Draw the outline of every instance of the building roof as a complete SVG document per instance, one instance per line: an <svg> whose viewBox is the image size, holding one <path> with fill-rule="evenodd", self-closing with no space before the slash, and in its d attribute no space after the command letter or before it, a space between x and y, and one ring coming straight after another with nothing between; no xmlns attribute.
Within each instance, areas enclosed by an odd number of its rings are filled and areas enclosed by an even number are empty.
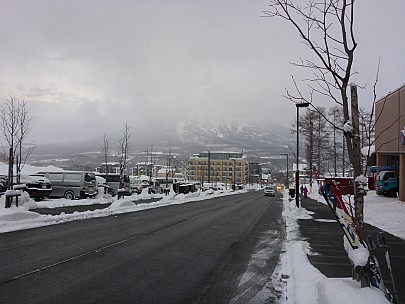
<svg viewBox="0 0 405 304"><path fill-rule="evenodd" d="M378 101L376 103L382 102L383 101L389 97L391 95L404 88L405 88L405 82L403 85L398 88L394 90L389 92L389 93L382 97L378 99Z"/></svg>
<svg viewBox="0 0 405 304"><path fill-rule="evenodd" d="M243 152L236 152L216 151L210 151L208 152L203 152L194 154L188 159L197 159L201 158L208 159L209 155L211 160L220 160L239 159L244 159Z"/></svg>

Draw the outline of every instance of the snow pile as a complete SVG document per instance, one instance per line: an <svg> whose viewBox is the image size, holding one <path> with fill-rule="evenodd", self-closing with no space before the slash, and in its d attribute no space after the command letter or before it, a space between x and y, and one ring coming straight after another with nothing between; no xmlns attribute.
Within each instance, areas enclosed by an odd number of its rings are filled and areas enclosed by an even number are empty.
<svg viewBox="0 0 405 304"><path fill-rule="evenodd" d="M371 154L375 153L375 145L370 145L372 146L368 146L361 148L361 151L362 155L367 156L371 155Z"/></svg>
<svg viewBox="0 0 405 304"><path fill-rule="evenodd" d="M368 263L369 253L368 249L363 246L361 246L357 249L353 249L348 240L344 236L344 246L345 250L348 254L349 259L350 259L355 266L364 266Z"/></svg>
<svg viewBox="0 0 405 304"><path fill-rule="evenodd" d="M351 133L353 131L353 127L351 122L349 121L348 121L344 124L343 129L345 133Z"/></svg>
<svg viewBox="0 0 405 304"><path fill-rule="evenodd" d="M0 222L10 222L23 221L29 219L37 218L41 216L37 213L28 211L20 207L17 207L13 206L9 208L3 208L0 214Z"/></svg>
<svg viewBox="0 0 405 304"><path fill-rule="evenodd" d="M368 178L364 175L360 175L355 179L357 190L358 188L360 192L357 193L361 193L365 194L369 189L368 188Z"/></svg>

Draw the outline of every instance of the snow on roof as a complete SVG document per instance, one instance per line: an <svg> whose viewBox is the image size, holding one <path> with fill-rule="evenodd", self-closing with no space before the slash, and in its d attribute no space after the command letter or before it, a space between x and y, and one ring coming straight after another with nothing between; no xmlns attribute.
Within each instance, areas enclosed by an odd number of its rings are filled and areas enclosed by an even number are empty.
<svg viewBox="0 0 405 304"><path fill-rule="evenodd" d="M405 88L405 82L403 85L396 89L392 91L390 91L385 95L382 97L378 99L376 103L382 102L383 101L391 95L397 92L398 91L403 90L401 89Z"/></svg>
<svg viewBox="0 0 405 304"><path fill-rule="evenodd" d="M375 153L375 145L370 145L372 146L367 146L362 148L361 151L362 155L366 156Z"/></svg>
<svg viewBox="0 0 405 304"><path fill-rule="evenodd" d="M57 172L64 171L62 168L56 167L52 165L51 165L44 167L40 167L28 165L26 163L22 169L21 173L24 174L28 175L37 173L38 172ZM8 164L0 162L0 174L3 175L8 175Z"/></svg>

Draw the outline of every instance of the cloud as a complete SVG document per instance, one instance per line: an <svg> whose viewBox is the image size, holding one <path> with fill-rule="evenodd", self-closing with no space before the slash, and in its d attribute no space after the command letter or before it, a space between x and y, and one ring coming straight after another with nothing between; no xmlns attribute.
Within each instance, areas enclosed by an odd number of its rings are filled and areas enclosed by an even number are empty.
<svg viewBox="0 0 405 304"><path fill-rule="evenodd" d="M81 1L17 1L5 0L0 15L0 38L3 46L0 50L0 99L11 93L24 96L30 103L33 116L33 136L37 137L47 132L49 141L60 140L60 135L86 138L97 133L121 128L124 121L157 123L162 120L197 116L204 118L227 119L269 119L289 127L295 116L294 105L283 98L286 87L292 89L291 74L300 79L309 77L308 72L293 67L288 63L309 55L297 34L287 22L270 18L260 18L261 12L267 8L267 1L191 1L181 0L171 1L123 0L118 2L89 0ZM359 41L358 70L361 74L355 82L374 83L373 71L379 55L384 55L381 73L381 92L394 89L403 82L404 59L400 51L404 42L399 39L404 23L400 13L405 6L400 0L394 1L389 7L375 0L365 4L359 3L357 24ZM393 40L395 47L387 47ZM369 18L380 14L381 18ZM391 27L383 25L388 21ZM380 38L385 41L379 45Z"/></svg>

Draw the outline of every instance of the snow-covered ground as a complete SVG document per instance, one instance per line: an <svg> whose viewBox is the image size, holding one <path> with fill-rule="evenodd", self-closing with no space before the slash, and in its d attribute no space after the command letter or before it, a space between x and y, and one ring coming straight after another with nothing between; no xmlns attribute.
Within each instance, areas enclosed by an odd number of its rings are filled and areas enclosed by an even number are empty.
<svg viewBox="0 0 405 304"><path fill-rule="evenodd" d="M304 208L296 208L294 200L289 202L287 192L283 200L284 208L283 215L286 221L287 233L285 247L285 253L281 256L280 265L264 289L253 299L252 303L264 303L269 295L270 286L277 286L283 294L278 303L293 303L297 304L320 303L346 303L369 304L388 303L383 294L374 288L360 288L359 283L354 281L350 278L327 278L310 264L306 254L314 254L306 241L302 240L299 234L297 219L311 219L311 213ZM229 191L211 191L177 195L172 192L168 196L158 195L150 195L145 192L139 195L130 196L120 200L114 198L101 196L95 199L81 200L52 199L37 203L24 195L20 200L21 207L4 208L4 197L0 199L0 233L62 223L82 219L107 216L120 213L133 212L146 209L207 199L225 195L236 195L246 190L233 192ZM370 191L365 198L365 221L405 240L405 227L404 223L405 203L399 202L397 198L389 198L376 195L374 191ZM51 208L64 206L107 203L112 202L108 208L70 214L50 215L41 215L29 210L46 207ZM323 199L318 193L318 188L314 186L309 196L321 203L325 203ZM156 202L145 204L142 199L161 197L162 199Z"/></svg>

